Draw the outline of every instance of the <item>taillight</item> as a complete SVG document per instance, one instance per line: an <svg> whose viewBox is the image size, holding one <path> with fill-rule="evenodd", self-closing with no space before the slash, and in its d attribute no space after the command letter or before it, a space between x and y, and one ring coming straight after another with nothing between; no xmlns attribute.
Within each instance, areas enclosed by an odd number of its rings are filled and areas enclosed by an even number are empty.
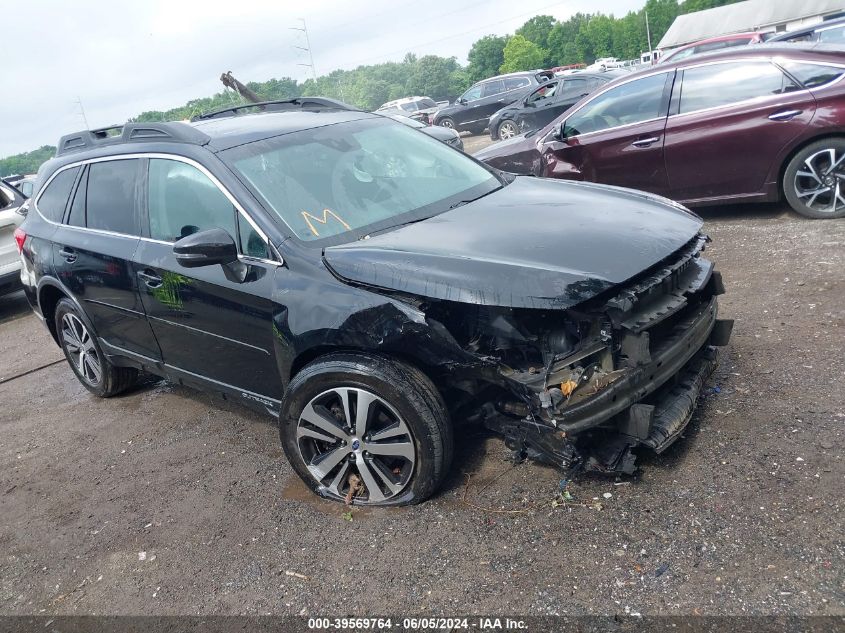
<svg viewBox="0 0 845 633"><path fill-rule="evenodd" d="M21 228L16 228L14 232L14 239L16 243L19 254L22 252L27 235Z"/></svg>

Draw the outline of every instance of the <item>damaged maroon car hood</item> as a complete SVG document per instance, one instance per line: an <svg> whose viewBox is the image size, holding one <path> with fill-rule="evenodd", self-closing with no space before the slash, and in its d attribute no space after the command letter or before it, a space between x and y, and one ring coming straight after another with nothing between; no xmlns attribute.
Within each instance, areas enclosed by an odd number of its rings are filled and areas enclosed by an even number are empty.
<svg viewBox="0 0 845 633"><path fill-rule="evenodd" d="M324 261L340 277L348 281L436 299L478 304L530 308L567 308L580 303L660 262L694 237L702 225L701 219L673 203L639 192L596 184L517 177L512 183L491 194L453 210L357 242L325 248Z"/></svg>

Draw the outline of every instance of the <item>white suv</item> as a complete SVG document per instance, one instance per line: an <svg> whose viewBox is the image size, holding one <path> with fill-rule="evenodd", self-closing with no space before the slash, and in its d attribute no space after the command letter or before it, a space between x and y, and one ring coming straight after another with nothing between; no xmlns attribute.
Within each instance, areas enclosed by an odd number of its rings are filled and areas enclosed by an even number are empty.
<svg viewBox="0 0 845 633"><path fill-rule="evenodd" d="M15 290L21 286L20 275L21 261L15 240L14 231L20 225L25 217L17 212L24 203L24 197L15 188L0 182L0 295L6 294Z"/></svg>

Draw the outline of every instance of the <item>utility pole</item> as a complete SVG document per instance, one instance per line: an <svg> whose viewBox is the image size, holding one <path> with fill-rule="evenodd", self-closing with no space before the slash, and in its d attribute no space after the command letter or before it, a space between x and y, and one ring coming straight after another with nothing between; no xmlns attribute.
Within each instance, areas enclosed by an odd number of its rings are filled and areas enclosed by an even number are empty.
<svg viewBox="0 0 845 633"><path fill-rule="evenodd" d="M312 73L312 78L316 81L317 77L309 37L306 24L304 19L300 19L302 23L302 28L296 27L289 27L289 30L296 30L304 33L306 42L306 47L303 47L295 45L292 47L302 50L307 51L309 55L310 64L305 64L299 63L296 65L305 66L310 66Z"/></svg>
<svg viewBox="0 0 845 633"><path fill-rule="evenodd" d="M651 65L654 65L655 61L650 36L650 31L647 10L644 9L646 26L647 32L647 41L648 45L649 57L651 61Z"/></svg>
<svg viewBox="0 0 845 633"><path fill-rule="evenodd" d="M85 124L86 130L90 130L90 127L88 123L85 111L83 105L79 96L77 96L76 103L78 104L83 120Z"/></svg>

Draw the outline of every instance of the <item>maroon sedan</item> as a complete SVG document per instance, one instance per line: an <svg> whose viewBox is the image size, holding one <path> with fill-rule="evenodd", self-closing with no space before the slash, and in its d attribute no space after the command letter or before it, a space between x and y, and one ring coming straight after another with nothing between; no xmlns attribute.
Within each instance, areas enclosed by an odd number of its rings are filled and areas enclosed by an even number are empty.
<svg viewBox="0 0 845 633"><path fill-rule="evenodd" d="M762 202L778 200L782 194L797 212L812 218L845 217L845 49L839 45L763 44L750 47L703 55L620 78L573 106L544 129L492 145L474 156L504 171L619 185L660 194L692 206L733 202Z"/></svg>

